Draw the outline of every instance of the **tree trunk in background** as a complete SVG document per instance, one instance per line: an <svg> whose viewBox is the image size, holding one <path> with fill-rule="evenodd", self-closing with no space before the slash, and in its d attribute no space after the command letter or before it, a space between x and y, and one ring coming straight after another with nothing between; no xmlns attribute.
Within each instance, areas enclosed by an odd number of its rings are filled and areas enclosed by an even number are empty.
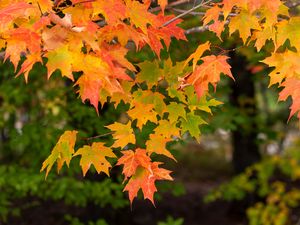
<svg viewBox="0 0 300 225"><path fill-rule="evenodd" d="M233 156L233 165L235 173L240 173L244 171L246 167L250 166L261 159L261 157L257 140L258 133L255 118L257 115L257 111L255 97L255 88L253 79L253 75L247 68L247 62L244 57L233 52L231 56L231 61L232 71L236 81L232 83L231 86L232 93L230 95L230 102L232 106L237 108L239 113L241 113L246 119L238 123L235 119L236 130L232 132Z"/></svg>

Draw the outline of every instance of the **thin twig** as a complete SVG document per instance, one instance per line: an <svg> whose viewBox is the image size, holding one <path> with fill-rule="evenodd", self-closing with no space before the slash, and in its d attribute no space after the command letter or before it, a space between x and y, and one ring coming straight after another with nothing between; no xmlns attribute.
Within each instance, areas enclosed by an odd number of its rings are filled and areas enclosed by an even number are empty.
<svg viewBox="0 0 300 225"><path fill-rule="evenodd" d="M171 10L179 13L183 13L187 11L187 10L180 9L174 8L169 9ZM205 12L189 12L191 13L187 13L191 15L197 15L195 16L200 15L205 15Z"/></svg>
<svg viewBox="0 0 300 225"><path fill-rule="evenodd" d="M298 2L286 2L285 5L290 8L294 8L300 5L300 1L296 1Z"/></svg>
<svg viewBox="0 0 300 225"><path fill-rule="evenodd" d="M99 138L108 136L116 132L113 131L108 133L107 133L95 136L87 138L82 138L85 140L90 140Z"/></svg>
<svg viewBox="0 0 300 225"><path fill-rule="evenodd" d="M210 28L208 27L210 26L207 25L203 26L193 27L185 31L185 33L186 35L194 33L198 33L206 31Z"/></svg>
<svg viewBox="0 0 300 225"><path fill-rule="evenodd" d="M203 32L207 30L209 30L209 25L207 25L203 26L193 27L185 31L186 36L187 34L198 33ZM229 21L228 19L225 23L226 26L229 22Z"/></svg>
<svg viewBox="0 0 300 225"><path fill-rule="evenodd" d="M191 12L192 12L199 8L204 6L205 5L210 4L208 3L212 2L212 0L208 0L207 2L203 3L201 3L184 12L185 13L182 13L168 21L163 24L162 27L166 26L170 24L180 18L190 13Z"/></svg>
<svg viewBox="0 0 300 225"><path fill-rule="evenodd" d="M205 15L206 12L191 12L188 14L193 15L198 15L202 16ZM176 12L182 13L186 12L186 10L175 8L170 9ZM239 14L235 13L230 13L229 16L236 16ZM222 14L221 12L220 14Z"/></svg>
<svg viewBox="0 0 300 225"><path fill-rule="evenodd" d="M41 14L41 16L43 16L43 12L39 3L38 1L37 3L38 7Z"/></svg>

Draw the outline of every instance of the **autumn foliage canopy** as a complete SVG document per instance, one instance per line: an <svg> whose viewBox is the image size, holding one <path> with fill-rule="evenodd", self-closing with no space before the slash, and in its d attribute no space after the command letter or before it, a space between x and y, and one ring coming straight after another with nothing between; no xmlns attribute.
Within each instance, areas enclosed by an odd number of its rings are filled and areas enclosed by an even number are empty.
<svg viewBox="0 0 300 225"><path fill-rule="evenodd" d="M3 51L5 60L10 60L15 68L17 76L22 74L27 82L30 71L35 63L44 64L47 68L49 79L54 71L60 70L61 74L71 80L83 102L90 102L95 108L97 112L104 103L109 102L116 106L121 102L128 105L128 123L116 122L107 126L115 142L110 146L99 141L74 150L78 131L65 131L42 166L47 175L56 162L58 172L64 164L69 165L73 157L80 157L80 164L84 176L93 164L98 173L103 172L108 175L112 166L110 159L121 155L117 160L116 166L121 166L126 184L124 191L128 191L131 203L141 188L144 197L154 203L153 196L157 190L155 184L156 180L172 180L169 170L162 168L162 162L153 161L153 155L159 154L175 160L174 156L167 150L166 145L181 138L187 132L198 141L200 134L199 125L207 123L197 112L202 111L211 113L211 107L222 104L208 95L210 85L216 88L222 74L234 79L228 60L227 50L223 54L213 55L210 50L212 44L208 41L198 46L195 52L184 61L161 60L160 53L162 49L168 49L172 38L186 41L185 30L179 27L181 19L169 14L165 10L168 5L168 0L158 0L161 10L152 10L150 0L73 0L69 1L59 0L0 0L0 47ZM253 43L259 52L267 40L274 43L269 57L261 61L267 65L274 68L270 74L270 85L277 84L283 88L279 95L279 100L285 100L291 95L292 101L290 116L296 114L300 119L300 71L299 66L300 56L297 49L300 45L300 17L291 17L287 6L281 0L224 0L217 3L209 0L199 3L206 9L201 29L208 29L213 32L220 38L237 32L245 46ZM129 44L134 45L136 52L148 45L156 55L156 60L133 64L126 57ZM156 127L145 142L146 149L136 146L136 134L142 130L144 125L150 121ZM136 147L128 148L129 144Z"/></svg>

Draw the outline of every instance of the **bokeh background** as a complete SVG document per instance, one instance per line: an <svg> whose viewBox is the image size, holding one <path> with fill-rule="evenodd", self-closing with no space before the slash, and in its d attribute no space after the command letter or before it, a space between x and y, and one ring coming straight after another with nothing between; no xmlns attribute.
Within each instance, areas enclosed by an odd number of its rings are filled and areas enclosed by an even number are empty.
<svg viewBox="0 0 300 225"><path fill-rule="evenodd" d="M35 65L26 85L23 76L14 77L14 69L10 62L0 63L0 224L21 225L69 225L209 225L213 224L232 225L244 224L259 225L271 225L300 224L300 157L299 150L300 144L299 121L293 118L288 122L290 99L286 102L278 102L278 86L268 88L268 69L259 61L266 57L268 48L273 48L272 43L268 43L258 54L253 46L243 47L240 39L234 35L223 43L210 31L192 32L187 35L189 42L173 40L169 53L162 51L162 59L170 58L174 61L182 61L202 43L209 39L214 43L212 49L215 54L227 53L231 58L230 62L236 82L224 77L215 91L211 89L211 96L225 104L213 108L213 115L202 113L209 125L201 125L201 142L197 143L186 133L182 141L169 147L179 162L164 159L167 168L173 171L174 182L158 182L158 192L155 196L156 206L140 197L130 206L127 194L122 192L124 186L119 166L112 168L110 178L91 170L84 179L80 170L78 159L72 161L69 169L64 167L59 175L52 172L45 181L44 174L39 172L42 162L46 159L59 136L66 130L78 130L80 135L78 146L88 143L88 138L109 132L104 126L116 121L122 121L126 105L121 104L116 108L109 104L101 105L99 116L88 102L84 105L77 96L76 90L68 80L61 77L59 70L47 81L47 70L40 64ZM154 54L146 47L137 53L132 45L128 57L131 61L137 63L155 58ZM187 15L181 25L187 30L201 25L200 16L204 9L200 9L197 15ZM190 2L176 7L171 12L177 14L191 7L194 3ZM145 138L153 128L149 122L144 131ZM96 139L100 141L112 141L109 135Z"/></svg>

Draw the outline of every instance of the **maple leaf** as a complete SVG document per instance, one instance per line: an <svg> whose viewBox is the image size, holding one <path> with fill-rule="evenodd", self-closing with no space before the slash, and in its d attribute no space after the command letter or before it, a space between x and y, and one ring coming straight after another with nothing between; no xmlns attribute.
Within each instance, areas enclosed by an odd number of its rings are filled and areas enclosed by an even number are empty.
<svg viewBox="0 0 300 225"><path fill-rule="evenodd" d="M39 7L41 9L42 13L51 12L54 5L52 0L30 0L31 3L32 1L32 3L37 5L37 7Z"/></svg>
<svg viewBox="0 0 300 225"><path fill-rule="evenodd" d="M177 122L179 117L186 118L186 116L185 105L178 103L172 102L168 105L167 106L167 112L169 113L168 118L171 124L172 123Z"/></svg>
<svg viewBox="0 0 300 225"><path fill-rule="evenodd" d="M123 156L119 159L117 165L123 165L123 169L122 173L124 174L126 180L130 178L123 191L128 191L131 204L132 204L134 198L136 197L139 190L142 189L145 199L149 199L154 205L153 195L157 190L155 186L155 180L172 180L172 177L170 175L171 171L158 167L162 163L156 162L152 162L145 149L137 149L134 151L130 150L122 151Z"/></svg>
<svg viewBox="0 0 300 225"><path fill-rule="evenodd" d="M68 33L65 28L64 28L60 26L56 25L57 26L53 26L50 30L49 28L45 28L42 33L42 37L44 44L43 49L51 52L52 51L56 49L65 48L66 48L66 46L65 44L68 38Z"/></svg>
<svg viewBox="0 0 300 225"><path fill-rule="evenodd" d="M270 78L269 87L274 84L279 83L277 84L281 84L284 79L284 78L297 77L300 73L300 69L298 63L300 59L300 57L298 53L293 52L289 51L286 51L282 53L274 53L269 57L263 60L262 62L266 64L270 67L274 67L274 70L269 74Z"/></svg>
<svg viewBox="0 0 300 225"><path fill-rule="evenodd" d="M291 46L295 46L296 47L300 45L300 34L299 30L300 22L300 17L293 17L289 19L291 20L286 20L280 21L277 26L277 33L276 40L277 47L278 47L284 44L287 39L289 39Z"/></svg>
<svg viewBox="0 0 300 225"><path fill-rule="evenodd" d="M190 87L186 87L184 91L187 96L187 103L188 107L191 111L200 110L207 112L211 114L212 114L211 108L209 107L214 107L223 104L223 103L214 99L207 100L207 96L205 95L199 98L195 93L194 88Z"/></svg>
<svg viewBox="0 0 300 225"><path fill-rule="evenodd" d="M228 57L220 55L218 56L217 56L212 55L201 58L203 62L201 65L197 66L194 72L187 76L186 83L194 85L197 94L199 98L204 95L205 92L208 91L208 84L211 83L216 89L216 84L219 82L220 78L220 74L222 73L234 79L230 70L231 67L227 62Z"/></svg>
<svg viewBox="0 0 300 225"><path fill-rule="evenodd" d="M27 14L23 13L28 9L31 9L32 7L33 6L24 2L15 2L17 3L13 3L1 9L0 10L0 14L1 28L2 30L5 25L12 25L14 19L18 18L19 17L23 17Z"/></svg>
<svg viewBox="0 0 300 225"><path fill-rule="evenodd" d="M212 21L217 22L219 19L221 11L222 11L218 4L215 4L214 6L210 8L206 11L204 16L202 20L203 20L203 24L206 25L210 23ZM224 17L226 18L225 15ZM231 9L230 10L231 12Z"/></svg>
<svg viewBox="0 0 300 225"><path fill-rule="evenodd" d="M201 117L201 116L193 114L192 112L191 112L186 115L186 119L181 118L181 124L182 132L184 132L189 131L190 135L195 138L199 143L200 137L200 133L199 125L203 124L207 124Z"/></svg>
<svg viewBox="0 0 300 225"><path fill-rule="evenodd" d="M164 155L176 161L176 160L169 150L166 149L166 143L172 140L173 139L167 138L164 137L164 136L153 133L155 134L150 134L149 139L146 143L146 150L151 154L153 153L160 154Z"/></svg>
<svg viewBox="0 0 300 225"><path fill-rule="evenodd" d="M65 131L61 136L52 151L49 157L43 162L42 167L40 171L42 171L46 169L46 175L45 177L46 179L51 169L55 162L57 162L57 171L59 172L61 169L64 163L66 163L68 167L74 151L74 148L76 140L77 131Z"/></svg>
<svg viewBox="0 0 300 225"><path fill-rule="evenodd" d="M171 171L161 168L158 166L162 163L156 162L152 162L154 163L149 163L149 164L148 168L140 167L139 166L135 174L130 179L125 187L123 191L128 191L131 204L132 204L133 200L137 195L138 191L141 189L143 193L144 197L144 199L149 199L152 203L154 206L154 194L157 190L155 183L158 180L173 180L171 176L170 175Z"/></svg>
<svg viewBox="0 0 300 225"><path fill-rule="evenodd" d="M123 169L122 173L124 174L125 178L125 180L134 175L135 174L138 167L138 166L146 168L148 168L149 165L151 161L150 157L147 154L146 150L138 148L134 151L130 150L122 151L120 152L124 155L118 159L117 165L123 165Z"/></svg>
<svg viewBox="0 0 300 225"><path fill-rule="evenodd" d="M76 85L78 85L80 88L78 92L83 102L88 99L92 105L93 105L97 112L98 113L99 96L101 87L103 87L103 83L102 79L95 76L84 74L77 80Z"/></svg>
<svg viewBox="0 0 300 225"><path fill-rule="evenodd" d="M126 123L128 124L116 123L112 124L108 126L105 126L114 132L113 134L113 138L115 141L113 145L110 147L118 148L116 147L121 147L121 148L125 147L129 143L135 143L135 136L132 128L131 127L131 122Z"/></svg>
<svg viewBox="0 0 300 225"><path fill-rule="evenodd" d="M210 49L210 44L211 43L207 42L206 43L199 45L194 53L190 55L188 59L185 62L184 66L186 66L192 59L193 63L193 70L195 70L195 68L199 59L200 59L204 52Z"/></svg>
<svg viewBox="0 0 300 225"><path fill-rule="evenodd" d="M73 81L74 81L73 74L72 75L73 68L72 70L72 65L75 59L73 51L70 51L67 45L65 45L60 48L55 49L51 51L46 54L48 61L46 65L48 70L48 80L54 71L58 69L61 71L62 75L67 77Z"/></svg>
<svg viewBox="0 0 300 225"><path fill-rule="evenodd" d="M154 25L156 26L157 21L155 15L152 15L154 14L148 12L149 5L147 4L141 3L138 1L126 0L127 12L128 16L130 19L130 23L136 27L141 29L143 33L147 34L148 25Z"/></svg>
<svg viewBox="0 0 300 225"><path fill-rule="evenodd" d="M220 40L221 40L221 33L223 32L224 28L224 27L226 23L225 21L217 21L215 22L209 26L209 30L215 33Z"/></svg>
<svg viewBox="0 0 300 225"><path fill-rule="evenodd" d="M174 18L174 16L164 16L160 13L156 18L156 24L151 24L153 25L148 27L147 33L149 40L147 43L150 45L151 49L155 52L158 57L160 57L160 51L163 47L162 43L161 45L161 40L163 40L166 45L167 49L169 48L171 41L171 37L174 37L178 40L187 40L185 36L184 31L184 30L176 25L182 21L179 19L167 25L164 24Z"/></svg>
<svg viewBox="0 0 300 225"><path fill-rule="evenodd" d="M259 19L254 15L245 10L242 10L238 15L232 18L228 26L229 26L229 33L231 34L235 32L236 31L238 31L240 36L242 39L244 43L246 43L249 36L251 36L251 30L261 30L260 24L259 23Z"/></svg>
<svg viewBox="0 0 300 225"><path fill-rule="evenodd" d="M231 11L232 11L233 7L238 6L239 8L243 8L246 9L247 7L247 1L249 0L223 0L222 3L223 7L222 5L223 16L224 14L224 19L226 19Z"/></svg>
<svg viewBox="0 0 300 225"><path fill-rule="evenodd" d="M266 27L260 31L256 31L255 30L253 39L256 39L255 46L257 49L257 51L260 51L261 49L265 44L267 40L271 40L275 41L276 39L276 31L274 27L272 26L268 26L270 27Z"/></svg>
<svg viewBox="0 0 300 225"><path fill-rule="evenodd" d="M16 69L20 60L20 56L28 51L33 54L35 53L40 54L41 50L40 45L41 40L39 35L36 33L31 31L31 30L24 28L17 28L13 30L12 30L8 33L8 37L6 38L7 44L4 61L5 60L10 57L10 61L14 64L15 69Z"/></svg>
<svg viewBox="0 0 300 225"><path fill-rule="evenodd" d="M162 116L166 109L166 105L164 101L164 96L161 94L157 92L153 92L149 90L141 91L140 90L133 93L133 102L137 102L132 105L139 104L144 104L153 105L153 107L156 113ZM149 119L152 121L155 121L155 119L153 120ZM138 118L137 116L136 118ZM152 118L151 116L150 118ZM150 109L150 106L149 107Z"/></svg>
<svg viewBox="0 0 300 225"><path fill-rule="evenodd" d="M163 13L164 13L165 9L168 4L168 0L158 0L158 4L159 4L161 8Z"/></svg>
<svg viewBox="0 0 300 225"><path fill-rule="evenodd" d="M92 2L93 8L93 16L97 16L98 14L102 14L105 18L108 24L114 24L118 23L123 20L127 17L127 12L128 8L126 8L126 6L123 2L122 0L112 0L108 1L104 0L97 0L99 1L94 1Z"/></svg>
<svg viewBox="0 0 300 225"><path fill-rule="evenodd" d="M297 115L298 119L300 119L300 112L298 112L300 110L300 88L299 90L300 83L300 79L295 77L292 77L288 78L283 82L281 86L285 87L284 88L279 94L279 100L281 101L285 101L290 95L292 99L292 104L290 108L291 109L290 114L288 120L297 112L299 113Z"/></svg>
<svg viewBox="0 0 300 225"><path fill-rule="evenodd" d="M22 64L20 69L17 75L15 76L18 76L23 73L24 73L24 75L26 83L28 82L28 76L29 72L32 68L35 63L40 62L42 63L42 59L39 53L34 53L36 54L30 54L26 55L26 59L25 60Z"/></svg>
<svg viewBox="0 0 300 225"><path fill-rule="evenodd" d="M279 0L271 0L273 1L267 0L247 0L248 2L248 10L249 8L250 12L253 12L259 9L265 8L270 10L273 14L276 14L279 9L280 6L283 5L281 1Z"/></svg>
<svg viewBox="0 0 300 225"><path fill-rule="evenodd" d="M137 74L136 79L137 82L146 82L149 87L156 85L161 78L161 70L157 61L152 61L154 62L149 61L145 61L143 62L138 64L139 68L140 68L140 72Z"/></svg>
<svg viewBox="0 0 300 225"><path fill-rule="evenodd" d="M157 135L164 137L165 139L169 139L171 137L178 137L180 136L179 132L179 128L175 126L178 121L171 123L170 121L164 120L160 120L157 127L154 129L154 133ZM186 118L184 114L183 118Z"/></svg>
<svg viewBox="0 0 300 225"><path fill-rule="evenodd" d="M154 122L158 121L157 120L157 113L153 110L154 106L153 104L148 104L144 105L138 102L134 104L134 108L131 109L127 112L129 116L130 117L134 120L135 119L137 119L137 127L142 128L143 125L147 123L148 120Z"/></svg>
<svg viewBox="0 0 300 225"><path fill-rule="evenodd" d="M183 66L185 62L184 61L178 62L175 64L173 64L170 58L168 60L164 61L164 64L162 70L161 69L162 76L164 79L168 84L168 90L170 97L177 97L180 101L184 102L184 98L182 94L182 92L178 92L177 90L180 84L180 78L185 75L187 71L190 71L188 67L185 67Z"/></svg>
<svg viewBox="0 0 300 225"><path fill-rule="evenodd" d="M117 23L117 24L110 26L106 26L100 30L101 35L98 35L105 40L112 40L117 39L118 41L122 46L126 46L129 40L133 41L135 44L137 48L137 50L139 50L149 41L147 35L140 31L141 30L135 29L132 25L128 25L123 23Z"/></svg>
<svg viewBox="0 0 300 225"><path fill-rule="evenodd" d="M82 168L83 175L84 177L92 164L93 164L95 168L98 173L103 172L109 176L109 168L111 168L111 164L107 161L106 157L112 158L116 158L116 156L111 149L107 147L102 143L98 142L93 142L92 146L86 145L76 151L76 153L72 156L76 156L81 155L80 165Z"/></svg>

